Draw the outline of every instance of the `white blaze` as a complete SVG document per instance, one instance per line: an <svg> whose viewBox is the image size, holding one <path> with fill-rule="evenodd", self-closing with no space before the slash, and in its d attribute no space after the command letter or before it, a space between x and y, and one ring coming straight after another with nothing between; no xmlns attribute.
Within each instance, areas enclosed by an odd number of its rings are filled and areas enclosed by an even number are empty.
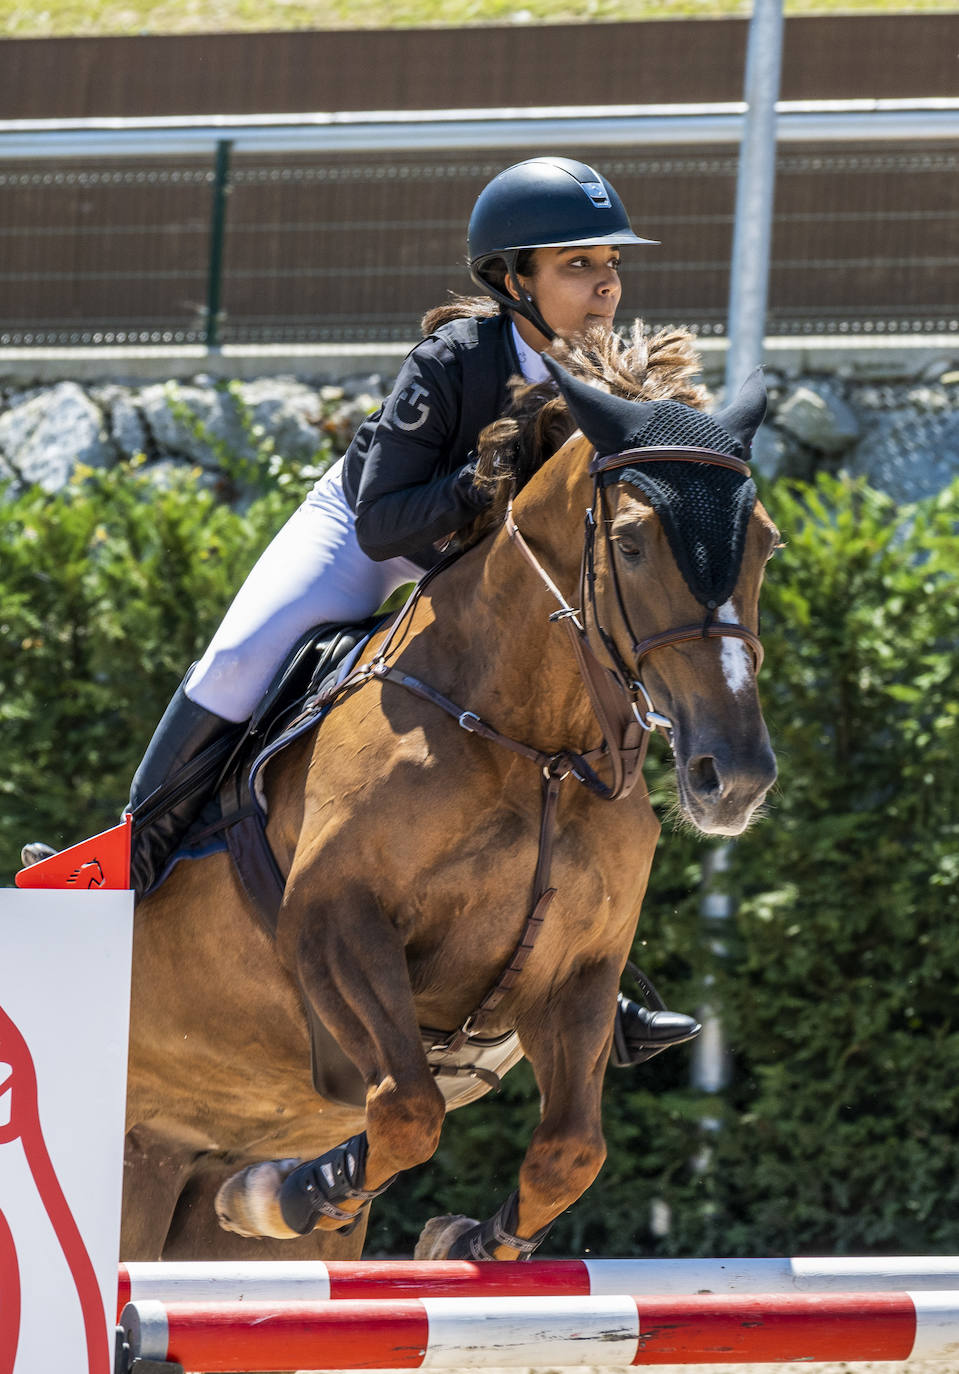
<svg viewBox="0 0 959 1374"><path fill-rule="evenodd" d="M721 663L724 676L728 686L733 693L738 693L745 689L750 680L751 656L747 645L744 641L726 634L721 640ZM729 600L719 609L717 619L732 623L740 623L734 604Z"/></svg>

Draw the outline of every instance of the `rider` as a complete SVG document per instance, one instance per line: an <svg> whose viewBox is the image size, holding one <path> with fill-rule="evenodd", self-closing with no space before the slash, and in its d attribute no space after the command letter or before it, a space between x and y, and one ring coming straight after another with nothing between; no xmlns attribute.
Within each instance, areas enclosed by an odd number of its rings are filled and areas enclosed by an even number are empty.
<svg viewBox="0 0 959 1374"><path fill-rule="evenodd" d="M372 615L393 589L418 577L440 557L435 546L474 521L489 499L474 483L473 451L480 431L504 412L510 376L520 374L531 383L549 379L541 353L556 336L572 337L594 327L611 329L621 293L619 270L620 246L654 242L635 235L616 190L598 171L579 161L549 156L525 160L501 172L479 194L468 226L470 276L485 294L431 310L423 319L423 338L407 356L388 399L357 431L344 458L330 467L253 567L205 652L178 688L132 781L130 808L133 812L216 742L234 738L254 710L293 643L320 622L356 623ZM651 1012L620 996L616 1041L619 1061L635 1062L698 1033L694 1019L667 1011ZM133 861L134 885L141 894L150 888L206 799L201 795L178 800L168 812L136 830Z"/></svg>

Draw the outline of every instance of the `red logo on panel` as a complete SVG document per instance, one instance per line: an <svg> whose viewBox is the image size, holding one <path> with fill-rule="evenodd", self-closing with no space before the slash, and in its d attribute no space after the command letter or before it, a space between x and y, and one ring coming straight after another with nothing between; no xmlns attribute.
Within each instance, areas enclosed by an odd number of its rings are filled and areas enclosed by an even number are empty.
<svg viewBox="0 0 959 1374"><path fill-rule="evenodd" d="M9 1070L0 1080L0 1146L20 1140L34 1182L66 1260L79 1299L85 1332L89 1374L106 1374L110 1367L106 1322L102 1299L94 1268L47 1151L39 1118L36 1072L29 1047L14 1022L0 1006L0 1063ZM14 1239L0 1210L0 1372L12 1371L19 1337L20 1315L20 1276Z"/></svg>

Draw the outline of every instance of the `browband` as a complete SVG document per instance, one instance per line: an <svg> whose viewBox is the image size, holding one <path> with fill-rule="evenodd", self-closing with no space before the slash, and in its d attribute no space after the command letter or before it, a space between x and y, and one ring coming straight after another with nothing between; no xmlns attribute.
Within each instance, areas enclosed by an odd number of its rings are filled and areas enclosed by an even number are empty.
<svg viewBox="0 0 959 1374"><path fill-rule="evenodd" d="M634 466L638 463L677 461L706 463L727 468L746 476L751 476L751 468L747 462L733 456L718 454L709 449L690 446L659 446L646 448L637 448L603 456L595 454L589 465L589 473L593 476L618 469Z"/></svg>

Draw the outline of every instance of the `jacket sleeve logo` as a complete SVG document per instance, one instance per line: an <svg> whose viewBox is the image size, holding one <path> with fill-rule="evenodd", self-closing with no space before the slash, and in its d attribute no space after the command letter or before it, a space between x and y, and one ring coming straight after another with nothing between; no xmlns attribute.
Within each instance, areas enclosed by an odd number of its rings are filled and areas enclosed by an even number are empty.
<svg viewBox="0 0 959 1374"><path fill-rule="evenodd" d="M397 427L406 431L415 431L425 424L430 414L430 406L423 401L429 394L419 383L414 382L405 387L397 399L394 411L394 422Z"/></svg>

